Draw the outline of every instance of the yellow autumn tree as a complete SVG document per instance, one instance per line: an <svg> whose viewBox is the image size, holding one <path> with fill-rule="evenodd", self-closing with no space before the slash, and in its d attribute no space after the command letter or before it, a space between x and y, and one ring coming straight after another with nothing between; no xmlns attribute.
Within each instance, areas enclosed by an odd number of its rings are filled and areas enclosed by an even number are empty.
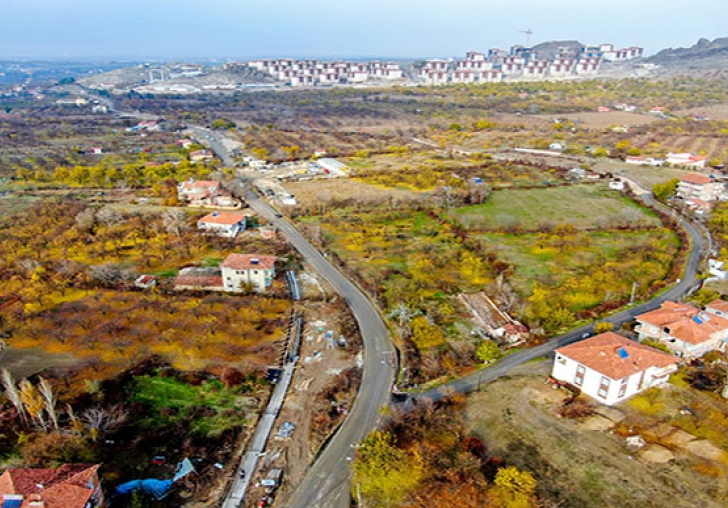
<svg viewBox="0 0 728 508"><path fill-rule="evenodd" d="M361 443L356 460L353 466L354 472L353 490L355 498L360 498L365 501L365 505L374 508L387 508L398 506L402 501L406 493L417 486L423 475L423 459L415 452L408 452L397 447L395 438L391 433L382 431L374 431Z"/></svg>

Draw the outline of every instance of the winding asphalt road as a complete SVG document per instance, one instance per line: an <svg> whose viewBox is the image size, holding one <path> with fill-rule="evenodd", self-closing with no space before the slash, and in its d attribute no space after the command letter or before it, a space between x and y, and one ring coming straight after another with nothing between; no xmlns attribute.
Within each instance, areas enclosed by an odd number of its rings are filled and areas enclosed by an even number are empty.
<svg viewBox="0 0 728 508"><path fill-rule="evenodd" d="M359 443L378 423L380 409L388 404L396 373L395 355L387 327L379 313L369 299L312 245L286 220L278 216L276 211L252 192L247 192L245 197L253 210L276 226L283 235L303 256L308 263L345 299L358 323L364 343L364 356L363 377L360 389L350 413L316 460L291 496L286 506L293 508L342 508L350 506L350 462L356 452L352 445Z"/></svg>

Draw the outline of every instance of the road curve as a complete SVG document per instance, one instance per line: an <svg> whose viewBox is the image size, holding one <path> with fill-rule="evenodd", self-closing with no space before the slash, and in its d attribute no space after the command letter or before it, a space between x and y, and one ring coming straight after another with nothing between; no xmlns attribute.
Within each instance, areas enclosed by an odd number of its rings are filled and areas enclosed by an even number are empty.
<svg viewBox="0 0 728 508"><path fill-rule="evenodd" d="M377 425L380 409L388 404L397 366L388 360L395 357L388 329L378 311L365 295L334 266L287 221L276 215L276 211L252 192L248 192L245 197L254 211L275 225L287 240L302 254L305 259L347 302L358 323L364 343L364 356L363 377L360 389L349 415L307 472L304 478L293 492L286 506L293 508L341 508L350 506L350 462L354 455L355 450L351 445L358 443Z"/></svg>
<svg viewBox="0 0 728 508"><path fill-rule="evenodd" d="M435 389L418 393L399 405L405 410L414 405L419 397L437 400L450 393L468 393L476 389L482 384L490 382L506 374L516 366L551 353L558 348L581 340L584 335L593 333L593 323L592 323L553 338L541 345L513 353L492 366L442 385ZM627 308L603 320L613 323L616 328L633 319L638 315L658 308L665 300L679 300L695 288L698 282L697 277L698 268L702 254L706 246L706 241L694 225L663 205L654 201L650 194L637 196L649 206L659 208L673 216L692 238L692 248L681 280L661 295L643 304Z"/></svg>

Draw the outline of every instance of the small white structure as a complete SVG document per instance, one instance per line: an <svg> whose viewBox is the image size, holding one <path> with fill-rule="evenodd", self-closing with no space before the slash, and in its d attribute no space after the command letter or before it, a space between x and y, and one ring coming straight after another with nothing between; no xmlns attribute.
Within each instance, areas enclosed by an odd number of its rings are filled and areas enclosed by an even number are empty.
<svg viewBox="0 0 728 508"><path fill-rule="evenodd" d="M214 212L199 219L197 223L198 229L216 234L223 237L233 238L246 229L246 222L247 216L243 213L221 212Z"/></svg>
<svg viewBox="0 0 728 508"><path fill-rule="evenodd" d="M657 166L662 166L666 160L662 159L657 159L648 157L636 156L628 156L624 159L626 164L636 165Z"/></svg>
<svg viewBox="0 0 728 508"><path fill-rule="evenodd" d="M625 189L625 185L623 181L619 180L613 180L609 182L609 188L613 190L622 191Z"/></svg>
<svg viewBox="0 0 728 508"><path fill-rule="evenodd" d="M251 254L230 254L221 265L221 272L225 291L234 292L242 292L244 285L249 285L251 289L257 292L263 292L266 288L270 287L276 274L275 270L276 256L266 256Z"/></svg>
<svg viewBox="0 0 728 508"><path fill-rule="evenodd" d="M669 375L677 370L678 359L670 355L650 347L634 342L612 332L607 332L585 340L557 349L551 376L556 380L578 387L585 394L606 405L616 404L646 389L664 383L669 379Z"/></svg>
<svg viewBox="0 0 728 508"><path fill-rule="evenodd" d="M345 176L348 168L345 164L335 159L331 158L321 158L315 162L323 169L326 174L334 176Z"/></svg>
<svg viewBox="0 0 728 508"><path fill-rule="evenodd" d="M728 339L728 319L712 313L703 311L690 305L668 301L663 303L660 309L636 316L638 326L634 328L639 335L640 341L647 338L660 341L670 349L676 356L687 359L699 357L711 351L718 350L725 350Z"/></svg>

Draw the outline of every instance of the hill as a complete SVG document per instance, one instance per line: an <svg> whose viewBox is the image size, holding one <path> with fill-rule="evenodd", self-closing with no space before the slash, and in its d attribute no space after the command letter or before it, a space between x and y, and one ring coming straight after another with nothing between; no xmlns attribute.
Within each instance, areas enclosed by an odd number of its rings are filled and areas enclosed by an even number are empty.
<svg viewBox="0 0 728 508"><path fill-rule="evenodd" d="M554 59L559 52L564 48L568 48L574 57L578 56L584 44L575 40L560 40L556 41L551 41L543 42L533 46L533 50L537 53L539 59Z"/></svg>
<svg viewBox="0 0 728 508"><path fill-rule="evenodd" d="M671 48L665 49L646 59L646 62L667 67L676 67L696 69L724 69L728 68L728 37L718 38L712 41L702 38L694 45L688 48Z"/></svg>

